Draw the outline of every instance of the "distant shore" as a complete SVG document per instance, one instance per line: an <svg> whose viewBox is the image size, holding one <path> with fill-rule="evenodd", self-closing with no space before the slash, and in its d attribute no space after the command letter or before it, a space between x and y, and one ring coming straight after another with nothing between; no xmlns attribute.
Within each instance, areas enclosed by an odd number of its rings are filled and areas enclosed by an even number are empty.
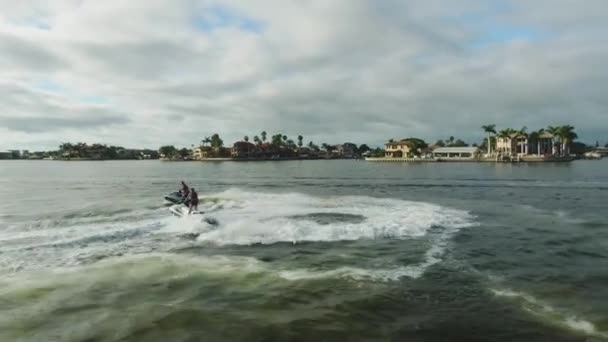
<svg viewBox="0 0 608 342"><path fill-rule="evenodd" d="M435 163L439 162L444 163L456 163L460 162L473 163L540 163L571 162L578 159L571 157L547 158L528 157L516 159L502 160L494 158L402 158L380 157L371 157L369 158L365 158L366 161L373 162L395 162L418 163L426 163L430 162Z"/></svg>

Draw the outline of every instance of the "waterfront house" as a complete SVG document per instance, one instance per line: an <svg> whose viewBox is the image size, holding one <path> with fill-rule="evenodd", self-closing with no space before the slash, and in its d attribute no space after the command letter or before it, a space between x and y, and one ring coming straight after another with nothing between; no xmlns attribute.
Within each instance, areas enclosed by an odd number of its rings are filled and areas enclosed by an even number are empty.
<svg viewBox="0 0 608 342"><path fill-rule="evenodd" d="M475 160L478 154L478 147L439 147L434 149L432 153L433 157L440 160L468 161Z"/></svg>
<svg viewBox="0 0 608 342"><path fill-rule="evenodd" d="M529 150L528 137L526 134L517 133L513 133L507 136L502 136L497 137L496 144L496 150L500 155L505 156L518 156L527 155Z"/></svg>
<svg viewBox="0 0 608 342"><path fill-rule="evenodd" d="M604 148L599 147L592 151L602 156L603 157L608 157L608 147L604 147Z"/></svg>
<svg viewBox="0 0 608 342"><path fill-rule="evenodd" d="M256 157L257 150L255 145L252 143L243 141L235 142L231 150L231 158L252 158Z"/></svg>
<svg viewBox="0 0 608 342"><path fill-rule="evenodd" d="M543 132L543 133L530 137L530 147L529 151L531 154L535 154L539 156L546 156L555 155L556 151L554 141L554 136L547 132Z"/></svg>
<svg viewBox="0 0 608 342"><path fill-rule="evenodd" d="M391 142L385 143L385 157L390 158L401 158L408 157L411 151L410 146L407 141L403 141L396 142Z"/></svg>
<svg viewBox="0 0 608 342"><path fill-rule="evenodd" d="M208 146L199 146L201 147L194 148L192 151L192 155L194 160L201 160L206 159L211 157L212 148Z"/></svg>
<svg viewBox="0 0 608 342"><path fill-rule="evenodd" d="M10 151L0 151L0 159L13 159L13 153Z"/></svg>
<svg viewBox="0 0 608 342"><path fill-rule="evenodd" d="M496 151L499 156L504 157L516 157L525 158L526 156L547 157L552 156L557 154L553 135L547 132L544 132L539 134L529 134L516 133L503 137L497 137L496 144Z"/></svg>

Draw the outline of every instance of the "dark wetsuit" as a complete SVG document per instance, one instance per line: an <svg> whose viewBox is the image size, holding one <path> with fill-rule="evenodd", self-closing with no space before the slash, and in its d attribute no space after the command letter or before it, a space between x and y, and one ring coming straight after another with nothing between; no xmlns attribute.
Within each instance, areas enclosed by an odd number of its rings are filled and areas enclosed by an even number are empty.
<svg viewBox="0 0 608 342"><path fill-rule="evenodd" d="M190 191L189 190L188 186L185 184L183 184L181 191L182 197L185 198L188 196Z"/></svg>
<svg viewBox="0 0 608 342"><path fill-rule="evenodd" d="M195 207L198 206L199 202L198 195L196 192L197 191L192 191L190 195L191 206Z"/></svg>

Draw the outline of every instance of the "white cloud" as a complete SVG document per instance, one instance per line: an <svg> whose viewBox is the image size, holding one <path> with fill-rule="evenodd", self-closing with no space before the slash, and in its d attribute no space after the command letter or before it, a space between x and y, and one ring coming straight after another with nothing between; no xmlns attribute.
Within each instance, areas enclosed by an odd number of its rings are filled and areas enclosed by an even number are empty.
<svg viewBox="0 0 608 342"><path fill-rule="evenodd" d="M608 56L608 45L603 44L608 27L604 19L608 13L608 4L603 1L479 1L418 0L412 1L287 1L269 0L247 1L88 1L84 0L0 2L0 80L0 147L51 148L65 140L97 141L128 146L158 146L165 143L189 145L217 131L228 141L264 130L332 142L351 141L377 144L391 137L419 136L430 140L451 135L477 140L483 136L479 126L490 122L503 126L539 128L544 125L566 123L575 125L584 140L606 139L608 124L605 113L608 101L601 91L608 78L608 70L602 65Z"/></svg>

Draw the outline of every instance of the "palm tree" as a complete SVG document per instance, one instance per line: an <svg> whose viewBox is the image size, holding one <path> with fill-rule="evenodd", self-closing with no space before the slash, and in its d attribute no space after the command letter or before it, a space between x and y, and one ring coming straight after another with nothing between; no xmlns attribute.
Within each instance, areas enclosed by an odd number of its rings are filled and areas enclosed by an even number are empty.
<svg viewBox="0 0 608 342"><path fill-rule="evenodd" d="M323 149L326 150L327 153L330 154L333 148L334 147L326 143L323 143L322 146Z"/></svg>
<svg viewBox="0 0 608 342"><path fill-rule="evenodd" d="M282 143L282 134L276 134L274 135L273 135L271 140L271 144L278 148Z"/></svg>
<svg viewBox="0 0 608 342"><path fill-rule="evenodd" d="M211 144L211 138L209 137L205 137L202 141L201 139L201 144L203 147L207 144Z"/></svg>
<svg viewBox="0 0 608 342"><path fill-rule="evenodd" d="M282 135L282 138L283 142L287 142L288 138L286 135Z"/></svg>
<svg viewBox="0 0 608 342"><path fill-rule="evenodd" d="M556 154L555 148L556 142L558 145L560 150L561 150L561 140L562 142L561 133L561 127L555 126L548 126L546 130L554 137L552 147L553 149L552 154ZM558 151L558 155L559 153L561 156L561 151Z"/></svg>
<svg viewBox="0 0 608 342"><path fill-rule="evenodd" d="M254 135L253 141L258 145L262 144L261 143L260 138L256 135L255 137Z"/></svg>
<svg viewBox="0 0 608 342"><path fill-rule="evenodd" d="M216 133L212 135L212 136L210 139L211 146L217 151L218 150L222 147L223 147L223 141L220 137L219 134Z"/></svg>
<svg viewBox="0 0 608 342"><path fill-rule="evenodd" d="M262 131L261 133L261 137L263 142L266 142L267 138L267 133L266 131Z"/></svg>
<svg viewBox="0 0 608 342"><path fill-rule="evenodd" d="M313 141L310 141L308 145L308 146L311 150L319 152L317 151L319 151L319 147L315 144L314 145Z"/></svg>
<svg viewBox="0 0 608 342"><path fill-rule="evenodd" d="M502 130L497 134L498 139L499 138L506 139L511 139L512 135L518 132L511 128L507 128ZM512 153L511 148L507 149ZM505 151L501 151L503 152L507 152L506 149Z"/></svg>
<svg viewBox="0 0 608 342"><path fill-rule="evenodd" d="M298 146L301 148L303 145L303 137L302 135L298 135L297 140L298 138Z"/></svg>
<svg viewBox="0 0 608 342"><path fill-rule="evenodd" d="M537 131L535 131L530 134L530 138L533 140L536 140L537 144L537 155L541 156L541 136L545 133L545 129L543 128L542 128Z"/></svg>
<svg viewBox="0 0 608 342"><path fill-rule="evenodd" d="M491 155L491 134L496 134L496 125L494 124L490 124L492 125L486 125L482 126L482 129L487 133L488 143L488 155Z"/></svg>
<svg viewBox="0 0 608 342"><path fill-rule="evenodd" d="M569 155L570 153L570 145L574 140L578 138L578 136L574 131L574 127L570 125L565 125L560 127L562 142L563 140L563 149L564 155Z"/></svg>
<svg viewBox="0 0 608 342"><path fill-rule="evenodd" d="M527 131L527 127L525 126L523 126L518 132L517 130L518 138L517 136L518 142L519 153L524 154L526 153L525 149L525 145L524 143L520 143L520 138L523 137L527 139L528 137Z"/></svg>
<svg viewBox="0 0 608 342"><path fill-rule="evenodd" d="M246 136L244 136L243 140L246 142L250 141L249 140L249 138L246 134Z"/></svg>

